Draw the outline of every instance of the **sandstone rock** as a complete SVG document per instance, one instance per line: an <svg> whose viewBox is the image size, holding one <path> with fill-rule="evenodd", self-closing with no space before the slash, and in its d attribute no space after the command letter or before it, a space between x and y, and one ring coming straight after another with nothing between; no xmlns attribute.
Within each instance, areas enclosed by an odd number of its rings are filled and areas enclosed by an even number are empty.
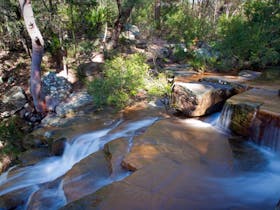
<svg viewBox="0 0 280 210"><path fill-rule="evenodd" d="M202 116L208 114L210 114L222 109L223 103L230 97L237 93L245 90L245 88L240 85L233 84L225 81L217 80L204 80L199 83L191 83L175 82L173 87L172 94L172 103L176 110L182 113L188 117Z"/></svg>
<svg viewBox="0 0 280 210"><path fill-rule="evenodd" d="M49 153L48 148L44 147L46 148L42 148L30 149L20 155L19 160L21 161L21 165L22 167L36 164L38 162L47 157L49 157Z"/></svg>
<svg viewBox="0 0 280 210"><path fill-rule="evenodd" d="M26 203L29 196L31 194L38 188L35 187L26 187L6 194L1 196L0 197L0 208L4 210L13 209L22 209L24 208L24 204Z"/></svg>
<svg viewBox="0 0 280 210"><path fill-rule="evenodd" d="M52 154L56 156L61 156L63 154L65 147L66 141L67 143L67 138L63 137L58 139L57 139L52 142L51 151Z"/></svg>
<svg viewBox="0 0 280 210"><path fill-rule="evenodd" d="M142 40L137 40L135 44L136 48L143 49L147 49L148 46L146 41Z"/></svg>
<svg viewBox="0 0 280 210"><path fill-rule="evenodd" d="M117 174L123 173L126 171L121 166L122 160L129 150L129 143L127 139L118 139L107 143L104 147L104 151L107 156L110 163L111 175L112 179L113 178L119 175Z"/></svg>
<svg viewBox="0 0 280 210"><path fill-rule="evenodd" d="M91 63L87 63L81 64L78 68L78 75L82 77L86 77L93 76L99 74L102 70L104 65L101 63L93 62L89 62Z"/></svg>
<svg viewBox="0 0 280 210"><path fill-rule="evenodd" d="M277 90L252 89L241 94L236 95L226 101L226 106L229 106L229 128L234 132L240 135L249 137L252 140L261 145L269 146L276 151L280 151L280 106L279 108L280 100L277 96Z"/></svg>
<svg viewBox="0 0 280 210"><path fill-rule="evenodd" d="M94 109L93 99L91 95L90 95L86 92L76 92L69 95L68 100L65 101L59 104L56 108L56 112L57 116L62 117L66 116L69 113L76 114L81 111L85 113Z"/></svg>
<svg viewBox="0 0 280 210"><path fill-rule="evenodd" d="M13 157L6 155L0 155L0 174L7 170L13 160Z"/></svg>
<svg viewBox="0 0 280 210"><path fill-rule="evenodd" d="M107 160L103 151L99 151L89 156L73 166L71 170L67 172L63 179L63 187L67 201L71 202L72 201L81 198L81 197L93 192L98 188L102 181L110 176L110 166Z"/></svg>
<svg viewBox="0 0 280 210"><path fill-rule="evenodd" d="M258 78L260 75L261 77L261 72L259 72L248 70L243 70L238 73L239 76L247 79L248 80L252 80Z"/></svg>
<svg viewBox="0 0 280 210"><path fill-rule="evenodd" d="M224 168L226 172L231 166L231 154L229 146L225 138L221 138L222 134L216 133L213 129L204 127L204 128L194 126L194 122L171 120L172 121L164 120L156 123L152 126L142 135L134 139L134 143L130 152L123 161L137 169L132 175L121 181L113 183L101 189L94 193L66 205L63 209L149 209L208 209L210 202L213 209L223 209L223 204L217 200L216 193L220 193L218 186L199 176L208 174L206 167L209 163L214 168L213 171L220 167ZM214 189L216 195L208 193L208 189ZM207 185L204 185L206 180Z"/></svg>

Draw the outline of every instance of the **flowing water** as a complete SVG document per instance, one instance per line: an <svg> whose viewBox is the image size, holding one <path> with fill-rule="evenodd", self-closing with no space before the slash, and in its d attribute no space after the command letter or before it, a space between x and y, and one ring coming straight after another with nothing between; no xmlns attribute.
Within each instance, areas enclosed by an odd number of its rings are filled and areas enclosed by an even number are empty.
<svg viewBox="0 0 280 210"><path fill-rule="evenodd" d="M35 165L17 169L15 168L5 173L0 176L0 196L20 191L26 193L20 198L24 200L24 204L16 209L58 209L68 203L64 193L63 186L63 175L67 173L73 166L91 154L102 149L107 142L124 137L128 140L127 153L133 144L133 136L142 134L143 130L159 120L158 118L145 118L147 119L132 122L120 121L105 129L95 131L78 136L68 143L62 156L47 158ZM218 209L273 209L280 198L280 159L279 154L254 144L245 142L240 143L233 142L231 144L234 161L234 166L232 170L225 175L220 176L200 169L205 167L201 162L194 163L202 166L194 166L191 173L194 173L202 186L202 191L196 196L201 196L201 205L202 209ZM217 113L202 121L190 119L186 121L193 126L202 129L216 129L216 132L223 132L227 135L226 129L228 125L230 117L230 109L225 109L222 114ZM131 174L129 172L119 174L113 179L105 178L99 182L94 190L96 190L111 183L125 178ZM213 203L207 204L203 203L205 194L210 198L213 199ZM41 204L38 206L34 205L34 199L40 200ZM206 170L214 169L206 165ZM268 134L263 138L270 138ZM266 131L270 134L270 129ZM192 196L191 190L189 195ZM212 188L208 188L211 184ZM46 204L43 200L47 200Z"/></svg>
<svg viewBox="0 0 280 210"><path fill-rule="evenodd" d="M254 140L256 143L262 146L270 148L274 151L280 153L280 128L277 124L276 120L272 120L270 123L263 128L263 134L261 138L257 140Z"/></svg>
<svg viewBox="0 0 280 210"><path fill-rule="evenodd" d="M13 171L14 175L8 176L8 172L1 175L0 178L1 182L0 191L0 196L4 195L8 193L22 189L28 189L27 204L34 193L39 190L42 184L53 181L62 176L68 171L77 163L91 154L103 148L105 144L111 141L122 137L131 138L136 135L137 131L149 126L155 122L158 118L149 118L142 120L129 123L120 121L108 128L81 135L73 139L72 142L67 144L62 157L55 157L47 158L33 166L24 167ZM59 197L60 202L54 202L54 206L48 206L48 208L55 209L65 205L65 199L63 193L57 196L59 193L54 193L55 197ZM43 193L43 197L47 197L53 193L49 190ZM62 192L60 184L52 190ZM100 187L110 183L110 180L105 180L104 183L100 184ZM115 181L122 179L126 174L115 178ZM115 129L120 129L116 133ZM22 209L27 208L24 205Z"/></svg>

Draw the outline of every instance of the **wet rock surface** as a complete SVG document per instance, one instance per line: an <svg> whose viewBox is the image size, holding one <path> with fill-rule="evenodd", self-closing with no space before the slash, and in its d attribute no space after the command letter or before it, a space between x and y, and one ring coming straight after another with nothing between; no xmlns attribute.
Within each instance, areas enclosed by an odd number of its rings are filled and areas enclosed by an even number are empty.
<svg viewBox="0 0 280 210"><path fill-rule="evenodd" d="M189 122L173 120L164 120L158 122L151 127L142 135L135 138L130 153L125 156L122 165L130 170L137 171L122 181L114 183L101 189L94 193L67 205L62 209L80 209L84 208L89 209L184 209L186 206L195 208L201 206L202 198L201 194L206 193L208 188L216 187L209 183L208 187L202 187L203 178L197 177L196 173L203 174L209 174L208 167L212 168L210 173L215 173L218 169L229 170L232 166L232 155L228 143L222 140L220 134L214 134L213 130L206 128L201 130L192 126L193 122ZM200 161L205 161L205 164L199 164ZM210 135L214 139L208 141ZM191 188L192 196L188 193ZM210 196L209 201L215 198ZM215 140L220 139L218 144ZM214 151L223 151L218 153ZM209 137L206 140L205 136Z"/></svg>
<svg viewBox="0 0 280 210"><path fill-rule="evenodd" d="M84 159L77 164L73 166L71 170L67 172L63 179L63 186L64 192L66 197L69 202L76 200L84 196L97 190L102 183L99 183L110 176L110 166L103 151L100 151L95 153Z"/></svg>
<svg viewBox="0 0 280 210"><path fill-rule="evenodd" d="M280 105L280 100L277 96L277 90L261 89L255 88L240 94L239 94L227 100L226 104L231 107L231 111L229 128L234 132L240 135L249 137L251 139L261 145L272 147L272 149L276 151L280 151Z"/></svg>

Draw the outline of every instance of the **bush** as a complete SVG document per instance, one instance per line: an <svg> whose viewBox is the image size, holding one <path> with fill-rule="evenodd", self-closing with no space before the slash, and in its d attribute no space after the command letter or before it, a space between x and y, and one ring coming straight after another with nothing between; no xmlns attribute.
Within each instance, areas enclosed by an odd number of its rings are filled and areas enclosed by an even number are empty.
<svg viewBox="0 0 280 210"><path fill-rule="evenodd" d="M134 54L127 57L119 56L113 58L113 59L106 62L104 70L104 76L101 78L97 78L90 83L88 85L89 92L93 95L94 103L100 108L103 106L109 105L113 106L117 108L122 108L126 105L129 104L141 89L147 90L148 93L157 96L165 93L167 84L167 80L164 81L163 77L161 76L157 79L149 76L149 66L145 63L145 59L143 55L139 54Z"/></svg>
<svg viewBox="0 0 280 210"><path fill-rule="evenodd" d="M0 149L0 154L5 154L16 155L22 150L21 145L22 142L21 142L24 135L24 132L19 129L21 123L19 118L14 117L7 121L3 122L0 123L0 141L3 145L3 147L4 148Z"/></svg>
<svg viewBox="0 0 280 210"><path fill-rule="evenodd" d="M242 68L245 63L249 63L251 67L258 68L262 68L268 65L280 63L280 20L279 9L279 5L278 5L272 1L257 1L255 0L246 2L244 9L244 14L240 14L229 18L222 16L219 21L219 33L221 41L217 46L226 59L233 58L237 60L235 64L238 68Z"/></svg>
<svg viewBox="0 0 280 210"><path fill-rule="evenodd" d="M144 78L148 71L148 66L144 62L144 57L138 54L136 54L126 58L119 56L105 63L104 78L96 78L93 82L89 84L89 90L93 95L94 100L97 106L101 107L103 105L113 105L120 108L127 104L130 97L135 96L139 89L143 87L144 83Z"/></svg>

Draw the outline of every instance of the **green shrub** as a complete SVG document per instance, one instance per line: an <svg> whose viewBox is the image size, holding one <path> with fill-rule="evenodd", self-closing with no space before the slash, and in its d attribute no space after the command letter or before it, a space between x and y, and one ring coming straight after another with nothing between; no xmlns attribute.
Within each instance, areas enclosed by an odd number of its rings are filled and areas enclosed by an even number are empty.
<svg viewBox="0 0 280 210"><path fill-rule="evenodd" d="M14 117L7 121L3 122L0 123L0 140L3 145L3 147L4 148L0 149L0 154L9 154L14 155L18 154L21 150L21 142L24 135L24 132L20 130L20 123L18 118Z"/></svg>
<svg viewBox="0 0 280 210"><path fill-rule="evenodd" d="M219 20L219 28L218 32L221 42L219 42L217 46L224 56L225 59L233 58L238 61L232 63L236 66L241 69L244 63L249 63L251 67L258 68L263 68L268 65L278 64L280 61L280 22L279 5L272 1L261 1L254 0L245 2L244 13L228 18L226 16L222 16Z"/></svg>
<svg viewBox="0 0 280 210"><path fill-rule="evenodd" d="M152 97L161 97L165 95L170 95L171 93L171 86L167 83L167 79L165 74L161 73L156 77L151 77L147 78L145 83L145 87L147 90L149 96Z"/></svg>
<svg viewBox="0 0 280 210"><path fill-rule="evenodd" d="M148 66L144 62L144 57L138 54L136 54L125 58L121 56L116 57L106 62L104 72L104 78L98 78L89 84L89 90L92 94L96 105L100 107L104 105L112 105L120 108L127 104L130 97L135 96L140 88L143 88L144 84L144 78L148 71Z"/></svg>
<svg viewBox="0 0 280 210"><path fill-rule="evenodd" d="M158 79L151 77L148 72L150 67L145 63L145 59L143 55L139 54L134 54L126 57L122 56L113 57L115 58L106 62L104 70L104 76L101 78L97 78L88 84L89 91L93 96L94 101L96 105L100 108L107 105L113 106L117 108L122 108L131 102L140 90L147 90L148 94L156 96L163 95L166 90L167 92L167 81L161 74Z"/></svg>

